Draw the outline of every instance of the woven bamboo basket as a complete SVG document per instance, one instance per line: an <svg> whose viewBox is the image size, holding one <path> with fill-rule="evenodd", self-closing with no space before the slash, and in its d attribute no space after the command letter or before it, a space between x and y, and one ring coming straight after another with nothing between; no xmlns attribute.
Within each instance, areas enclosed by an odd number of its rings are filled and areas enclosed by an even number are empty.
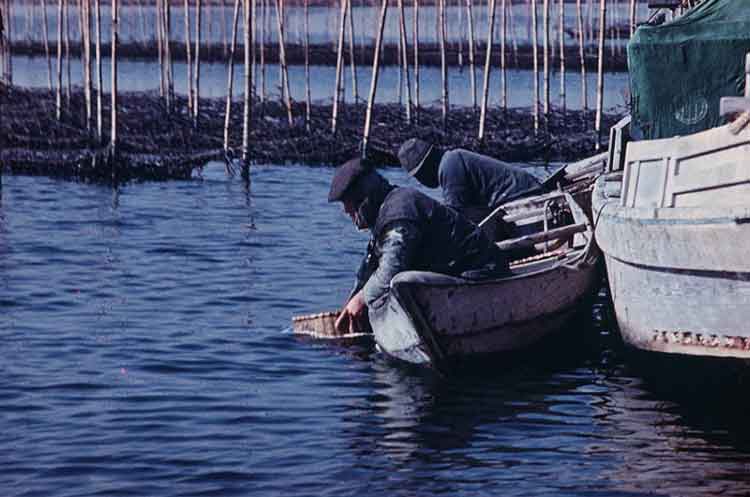
<svg viewBox="0 0 750 497"><path fill-rule="evenodd" d="M349 338L367 335L371 333L368 326L367 331L362 333L341 333L336 330L335 325L335 321L339 315L339 311L325 312L315 314L296 316L292 318L292 326L294 333L298 334L309 335L318 338Z"/></svg>

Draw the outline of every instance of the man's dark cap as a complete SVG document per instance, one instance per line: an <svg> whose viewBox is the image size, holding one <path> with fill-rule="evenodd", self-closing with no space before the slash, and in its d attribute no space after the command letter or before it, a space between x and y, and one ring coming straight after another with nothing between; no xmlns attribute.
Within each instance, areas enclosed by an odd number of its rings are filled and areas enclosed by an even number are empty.
<svg viewBox="0 0 750 497"><path fill-rule="evenodd" d="M398 155L399 161L404 169L412 176L416 175L425 162L425 160L433 147L429 142L416 138L411 138L402 144L399 150Z"/></svg>
<svg viewBox="0 0 750 497"><path fill-rule="evenodd" d="M364 162L359 157L348 161L337 168L333 176L328 197L329 202L341 201L346 193L359 177L371 170L371 166Z"/></svg>

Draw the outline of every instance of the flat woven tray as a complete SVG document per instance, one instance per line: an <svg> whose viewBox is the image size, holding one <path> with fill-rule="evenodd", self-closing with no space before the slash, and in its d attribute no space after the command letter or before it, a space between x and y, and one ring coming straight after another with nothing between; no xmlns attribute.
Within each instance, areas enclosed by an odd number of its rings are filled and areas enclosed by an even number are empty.
<svg viewBox="0 0 750 497"><path fill-rule="evenodd" d="M364 333L339 333L334 326L336 320L339 315L339 311L335 311L299 316L292 317L292 325L294 333L312 336L318 338L351 338L370 334L369 330Z"/></svg>

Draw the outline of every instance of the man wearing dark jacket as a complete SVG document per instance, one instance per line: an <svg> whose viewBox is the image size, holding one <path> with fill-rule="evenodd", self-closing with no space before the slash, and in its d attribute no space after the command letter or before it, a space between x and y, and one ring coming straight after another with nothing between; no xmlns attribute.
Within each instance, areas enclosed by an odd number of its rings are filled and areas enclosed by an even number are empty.
<svg viewBox="0 0 750 497"><path fill-rule="evenodd" d="M342 201L344 210L359 229L370 229L372 236L366 256L359 268L356 282L349 299L336 323L338 331L356 332L363 328L368 308L379 308L387 302L391 279L400 272L410 270L423 270L474 279L501 276L508 271L507 259L481 230L453 210L414 189L394 187L372 168L357 158L339 167L333 177L328 201Z"/></svg>

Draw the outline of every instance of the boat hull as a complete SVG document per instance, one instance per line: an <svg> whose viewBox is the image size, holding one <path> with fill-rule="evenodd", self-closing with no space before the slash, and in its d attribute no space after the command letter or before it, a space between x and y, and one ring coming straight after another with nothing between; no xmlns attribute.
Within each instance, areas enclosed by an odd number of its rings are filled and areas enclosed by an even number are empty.
<svg viewBox="0 0 750 497"><path fill-rule="evenodd" d="M750 358L750 331L747 326L750 306L750 272L701 271L679 270L672 268L642 266L621 260L607 253L605 259L610 289L619 328L625 342L639 349L666 353L724 357Z"/></svg>
<svg viewBox="0 0 750 497"><path fill-rule="evenodd" d="M598 280L595 267L582 271L560 267L550 273L533 277L513 278L500 282L466 286L465 282L450 281L438 275L422 273L403 273L391 284L396 297L384 326L375 327L375 340L390 355L409 362L424 363L454 362L471 357L520 350L535 344L547 336L562 329L576 313L581 303L591 296ZM411 337L405 347L404 337Z"/></svg>
<svg viewBox="0 0 750 497"><path fill-rule="evenodd" d="M750 319L750 261L747 257L747 248L750 244L750 208L739 206L703 206L678 207L668 206L627 207L620 197L622 184L603 177L598 180L593 193L593 208L596 221L595 231L597 242L604 255L609 286L619 329L625 343L642 350L678 354L721 357L750 358L750 329L746 326Z"/></svg>
<svg viewBox="0 0 750 497"><path fill-rule="evenodd" d="M392 356L409 363L439 365L484 355L520 350L540 342L543 338L564 328L580 309L580 305L592 296L599 282L595 256L588 252L586 261L555 260L544 261L526 273L500 280L481 282L472 282L433 273L411 271L398 274L391 283L391 295L383 309L371 309L370 316L376 341L382 350Z"/></svg>

